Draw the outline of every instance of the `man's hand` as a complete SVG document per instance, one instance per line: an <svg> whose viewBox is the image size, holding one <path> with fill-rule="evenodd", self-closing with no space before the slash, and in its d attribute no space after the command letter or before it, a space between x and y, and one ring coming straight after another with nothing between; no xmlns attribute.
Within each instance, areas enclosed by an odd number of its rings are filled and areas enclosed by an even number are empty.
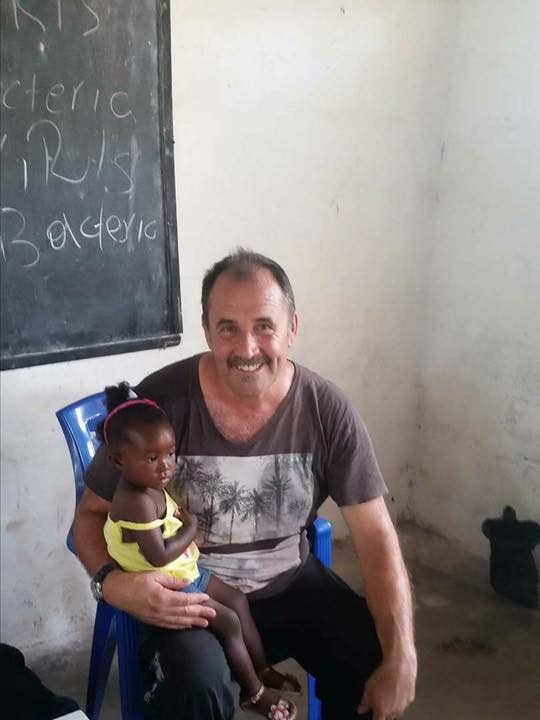
<svg viewBox="0 0 540 720"><path fill-rule="evenodd" d="M395 661L383 661L382 663L366 682L362 699L357 709L358 714L363 714L372 709L372 720L393 720L401 717L406 708L414 699L417 667L416 662L416 657L412 656L409 660Z"/></svg>
<svg viewBox="0 0 540 720"><path fill-rule="evenodd" d="M103 585L104 599L110 604L127 612L145 623L171 629L183 629L193 627L208 627L208 618L215 617L215 611L204 603L209 599L208 595L201 593L184 593L178 592L190 582L175 579L157 571L140 573L113 571L106 576Z"/></svg>

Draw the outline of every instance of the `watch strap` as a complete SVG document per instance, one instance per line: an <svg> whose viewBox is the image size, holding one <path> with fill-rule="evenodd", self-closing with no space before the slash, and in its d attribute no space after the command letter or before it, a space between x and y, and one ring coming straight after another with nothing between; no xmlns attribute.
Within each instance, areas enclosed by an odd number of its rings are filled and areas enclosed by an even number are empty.
<svg viewBox="0 0 540 720"><path fill-rule="evenodd" d="M111 561L99 569L91 579L90 584L93 595L97 601L104 601L102 589L102 584L104 580L110 572L120 569L120 566L115 561Z"/></svg>

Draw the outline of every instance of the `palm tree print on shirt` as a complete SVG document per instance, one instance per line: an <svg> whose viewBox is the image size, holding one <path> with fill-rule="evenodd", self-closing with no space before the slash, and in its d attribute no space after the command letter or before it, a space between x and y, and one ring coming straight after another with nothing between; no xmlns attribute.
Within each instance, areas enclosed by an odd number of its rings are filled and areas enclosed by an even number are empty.
<svg viewBox="0 0 540 720"><path fill-rule="evenodd" d="M200 484L202 477L202 465L201 461L194 458L184 457L178 459L175 474L175 480L172 482L178 482L180 475L184 490L184 499L183 504L186 510L190 513L190 491L196 488Z"/></svg>
<svg viewBox="0 0 540 720"><path fill-rule="evenodd" d="M242 511L247 498L247 492L245 488L240 486L239 482L235 481L225 486L221 492L221 499L219 507L221 511L231 515L229 538L229 543L232 543L232 538L235 514L239 515Z"/></svg>
<svg viewBox="0 0 540 720"><path fill-rule="evenodd" d="M285 537L298 533L299 527L305 524L313 504L314 490L314 479L311 467L312 454L277 454L257 457L235 457L195 456L179 458L179 469L171 486L171 494L191 512L197 514L199 521L199 536L196 541L202 546L243 543L270 538Z"/></svg>
<svg viewBox="0 0 540 720"><path fill-rule="evenodd" d="M279 456L274 456L274 465L272 469L271 476L263 485L263 491L269 503L273 508L276 528L279 532L283 515L284 504L291 492L292 483L285 467L280 461Z"/></svg>
<svg viewBox="0 0 540 720"><path fill-rule="evenodd" d="M259 520L264 514L268 512L271 501L264 493L254 489L249 492L244 503L242 522L252 517L254 524L254 537L258 537L259 524Z"/></svg>

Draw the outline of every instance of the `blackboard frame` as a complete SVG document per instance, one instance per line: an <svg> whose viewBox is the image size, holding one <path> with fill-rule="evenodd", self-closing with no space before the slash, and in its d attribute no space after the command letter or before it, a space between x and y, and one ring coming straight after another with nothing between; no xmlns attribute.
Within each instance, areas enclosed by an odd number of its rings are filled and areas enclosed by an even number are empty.
<svg viewBox="0 0 540 720"><path fill-rule="evenodd" d="M169 1L165 0L155 0L157 31L157 63L158 75L157 82L159 117L160 163L164 223L163 227L165 248L168 266L167 281L167 300L170 311L171 332L149 337L98 343L90 345L69 347L52 351L34 352L0 357L0 370L6 370L144 350L178 345L181 340L183 328L180 290L174 159L174 143L172 101L171 38Z"/></svg>

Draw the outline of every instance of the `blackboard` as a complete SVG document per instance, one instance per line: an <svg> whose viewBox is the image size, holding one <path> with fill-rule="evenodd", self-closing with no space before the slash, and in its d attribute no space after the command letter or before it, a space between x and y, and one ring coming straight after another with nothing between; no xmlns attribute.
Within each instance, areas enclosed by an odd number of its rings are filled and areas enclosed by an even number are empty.
<svg viewBox="0 0 540 720"><path fill-rule="evenodd" d="M180 343L181 319L172 135L169 8L164 0L1 0L0 178L1 368L6 369L169 345Z"/></svg>

